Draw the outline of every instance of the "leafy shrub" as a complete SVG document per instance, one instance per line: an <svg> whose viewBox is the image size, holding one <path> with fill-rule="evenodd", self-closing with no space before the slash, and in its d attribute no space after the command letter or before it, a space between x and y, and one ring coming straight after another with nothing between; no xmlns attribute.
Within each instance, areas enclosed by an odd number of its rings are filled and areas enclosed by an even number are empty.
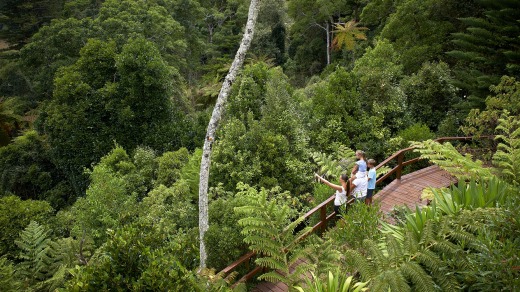
<svg viewBox="0 0 520 292"><path fill-rule="evenodd" d="M499 124L496 129L499 133L495 139L500 142L497 150L493 157L493 161L500 171L503 178L515 186L520 186L520 119L515 116L508 116L508 112L505 112L499 120Z"/></svg>
<svg viewBox="0 0 520 292"><path fill-rule="evenodd" d="M269 193L264 189L258 191L251 187L244 185L242 193L246 199L246 205L235 208L235 212L244 217L238 221L243 230L241 232L244 236L244 242L248 244L250 249L258 253L255 263L270 270L258 277L259 280L266 280L272 282L276 282L280 281L286 284L290 287L302 281L302 278L305 273L312 269L312 265L305 261L300 261L305 258L308 251L304 249L299 245L302 235L308 232L310 227L299 231L295 231L299 224L303 222L303 216L292 222L288 206L276 201L268 198Z"/></svg>
<svg viewBox="0 0 520 292"><path fill-rule="evenodd" d="M42 136L38 135L36 131L27 131L22 135L14 139L12 143L4 147L0 147L0 195L10 193L14 194L24 199L32 199L47 200L54 208L59 208L64 206L76 197L70 186L63 176L57 170L51 159L50 151L50 147Z"/></svg>
<svg viewBox="0 0 520 292"><path fill-rule="evenodd" d="M8 292L15 292L20 291L21 284L15 275L15 269L12 263L4 257L0 257L0 287L2 287L3 291Z"/></svg>
<svg viewBox="0 0 520 292"><path fill-rule="evenodd" d="M185 267L184 258L195 259L195 251L189 243L195 241L192 237L185 241L185 234L181 232L175 234L162 232L160 228L156 229L151 225L131 224L114 231L110 231L108 239L86 267L78 267L72 272L74 277L66 285L67 291L120 291L125 290L144 291L201 291L192 272Z"/></svg>
<svg viewBox="0 0 520 292"><path fill-rule="evenodd" d="M92 181L86 192L86 196L78 199L71 210L75 218L75 221L72 229L73 235L80 236L85 229L87 234L93 238L98 246L106 240L106 233L107 229L114 229L125 223L132 221L136 211L137 198L128 191L128 182L122 177L114 173L109 167L104 164L96 165L90 175Z"/></svg>
<svg viewBox="0 0 520 292"><path fill-rule="evenodd" d="M380 237L380 233L378 229L379 225L379 207L376 202L371 206L359 202L349 206L347 212L342 214L342 218L337 222L336 227L331 229L327 232L326 237L329 238L340 246L355 248L363 248L363 240L368 239L376 240Z"/></svg>
<svg viewBox="0 0 520 292"><path fill-rule="evenodd" d="M354 292L367 291L368 289L364 287L368 284L367 283L357 282L356 283L352 276L347 277L345 274L338 271L334 274L329 271L327 279L321 279L317 277L312 273L312 279L307 279L306 282L305 289L301 287L295 287L297 291L302 292L308 291L311 292Z"/></svg>
<svg viewBox="0 0 520 292"><path fill-rule="evenodd" d="M0 255L6 255L13 260L17 254L17 249L15 242L20 232L32 221L47 222L52 215L53 210L47 201L42 201L28 200L22 201L18 196L8 196L0 198L0 228L3 232L0 232Z"/></svg>
<svg viewBox="0 0 520 292"><path fill-rule="evenodd" d="M205 237L206 244L209 248L208 259L208 266L219 270L225 267L243 254L247 252L247 247L243 240L244 236L240 233L241 229L238 221L241 217L234 213L234 208L242 206L247 202L243 196L235 195L230 197L218 198L212 201L209 207L209 219L210 225Z"/></svg>
<svg viewBox="0 0 520 292"><path fill-rule="evenodd" d="M166 152L162 155L156 159L158 164L156 184L162 184L166 186L171 186L175 181L179 179L181 174L180 169L187 163L189 158L189 154L187 148L182 148L174 152Z"/></svg>

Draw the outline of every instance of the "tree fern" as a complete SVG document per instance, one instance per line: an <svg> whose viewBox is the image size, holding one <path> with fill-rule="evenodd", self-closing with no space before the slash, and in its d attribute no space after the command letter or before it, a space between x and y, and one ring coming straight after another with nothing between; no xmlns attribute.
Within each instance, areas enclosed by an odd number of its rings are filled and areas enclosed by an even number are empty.
<svg viewBox="0 0 520 292"><path fill-rule="evenodd" d="M15 242L21 250L20 257L21 261L17 268L18 275L23 279L25 287L31 287L31 289L53 291L63 285L67 278L69 270L79 263L78 258L76 253L79 251L79 243L71 238L64 238L57 241L52 241L49 236L50 232L36 222L32 221L20 234L20 240Z"/></svg>
<svg viewBox="0 0 520 292"><path fill-rule="evenodd" d="M0 286L3 291L7 292L11 292L20 291L21 286L15 274L15 270L13 264L4 257L0 258Z"/></svg>
<svg viewBox="0 0 520 292"><path fill-rule="evenodd" d="M367 257L363 256L357 251L349 251L347 255L350 258L351 266L356 268L364 281L370 280L370 285L369 287L371 291L409 291L413 290L426 291L433 291L435 285L430 275L416 262L411 261L411 257L400 242L391 236L387 236L383 245L379 245L375 242L371 240L364 240L364 246L366 247Z"/></svg>
<svg viewBox="0 0 520 292"><path fill-rule="evenodd" d="M14 241L21 250L20 256L21 262L17 269L20 275L29 286L48 278L48 256L47 254L50 241L49 236L49 231L33 220L20 234L20 240Z"/></svg>
<svg viewBox="0 0 520 292"><path fill-rule="evenodd" d="M344 47L348 50L354 50L356 40L366 40L367 38L365 32L369 29L366 27L358 27L359 23L354 20L351 20L346 23L342 24L335 24L335 28L334 33L336 33L336 37L333 40L332 44L335 49L338 50L342 49Z"/></svg>
<svg viewBox="0 0 520 292"><path fill-rule="evenodd" d="M488 178L494 177L491 170L483 165L482 161L478 160L473 160L471 154L462 155L452 144L448 143L442 144L432 140L427 140L420 142L413 142L411 147L415 147L415 151L421 153L421 158L426 159L442 168L460 180L467 180L473 177Z"/></svg>
<svg viewBox="0 0 520 292"><path fill-rule="evenodd" d="M509 116L506 111L499 120L499 124L496 129L496 131L501 133L494 138L501 143L498 144L497 151L493 157L493 161L500 171L502 177L507 181L516 186L520 186L520 119L515 116Z"/></svg>
<svg viewBox="0 0 520 292"><path fill-rule="evenodd" d="M303 216L292 222L290 222L289 209L287 206L281 206L276 201L267 199L268 192L264 188L259 192L251 188L247 198L247 205L235 208L236 213L246 216L238 222L243 228L241 233L245 236L244 241L249 245L250 249L259 253L255 263L270 270L266 273L262 274L258 279L273 282L283 282L291 287L303 280L303 275L312 270L313 266L309 260L306 260L307 252L304 248L300 246L299 241L304 234L308 232L311 228L305 228L296 233L296 229L303 221Z"/></svg>
<svg viewBox="0 0 520 292"><path fill-rule="evenodd" d="M355 164L356 160L355 151L343 145L340 145L336 153L329 155L319 152L314 152L312 155L313 161L317 164L319 168L318 172L328 177L332 177L336 178L340 175L344 173L349 173ZM389 167L385 166L377 169L377 175L380 176L385 174L391 170Z"/></svg>

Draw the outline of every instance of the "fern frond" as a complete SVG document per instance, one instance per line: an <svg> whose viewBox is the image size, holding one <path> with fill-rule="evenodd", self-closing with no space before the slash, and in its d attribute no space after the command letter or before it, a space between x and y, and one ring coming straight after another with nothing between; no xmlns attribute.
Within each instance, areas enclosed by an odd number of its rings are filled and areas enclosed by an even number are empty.
<svg viewBox="0 0 520 292"><path fill-rule="evenodd" d="M501 173L501 175L505 180L509 181L516 186L520 185L520 119L515 116L509 116L509 112L505 111L499 120L499 124L496 129L497 132L502 132L503 134L496 135L495 140L499 142L496 152L493 157L493 163L497 166Z"/></svg>
<svg viewBox="0 0 520 292"><path fill-rule="evenodd" d="M482 161L478 160L473 160L470 154L464 155L460 154L458 150L450 143L446 143L442 144L432 140L427 140L425 141L412 143L412 147L414 147L416 152L420 153L422 158L426 159L440 167L459 179L458 181L467 180L473 177L489 178L493 177L491 170L483 165Z"/></svg>
<svg viewBox="0 0 520 292"><path fill-rule="evenodd" d="M376 276L375 271L373 267L364 256L357 251L353 250L347 250L345 253L345 257L352 267L355 267L358 272L360 273L363 280L367 281Z"/></svg>
<svg viewBox="0 0 520 292"><path fill-rule="evenodd" d="M287 264L283 261L275 259L271 257L262 257L264 258L259 258L255 260L255 263L259 265L260 266L269 268L275 270L284 270L287 266Z"/></svg>
<svg viewBox="0 0 520 292"><path fill-rule="evenodd" d="M288 283L287 278L280 274L276 271L272 271L261 275L261 276L258 277L259 280L266 280L270 282L275 283L279 282Z"/></svg>

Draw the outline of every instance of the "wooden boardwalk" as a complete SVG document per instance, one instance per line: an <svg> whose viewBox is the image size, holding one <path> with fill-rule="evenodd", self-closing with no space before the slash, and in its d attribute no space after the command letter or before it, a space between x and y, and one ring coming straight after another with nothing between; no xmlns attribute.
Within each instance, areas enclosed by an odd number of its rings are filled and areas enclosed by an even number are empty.
<svg viewBox="0 0 520 292"><path fill-rule="evenodd" d="M380 202L381 210L385 213L390 212L394 206L405 205L413 209L417 205L421 206L428 203L420 199L423 190L428 187L438 188L447 187L456 182L456 179L436 165L434 165L403 176L398 180L396 179L376 194L374 198ZM256 287L251 290L254 292L285 292L289 290L287 285L283 283L260 282Z"/></svg>
<svg viewBox="0 0 520 292"><path fill-rule="evenodd" d="M405 205L414 210L416 205L424 205L428 202L421 200L421 195L423 190L428 187L438 188L447 187L456 182L456 179L438 166L434 165L403 176L400 180L394 180L375 195L374 199L380 201L381 209L384 213L390 212L394 206Z"/></svg>

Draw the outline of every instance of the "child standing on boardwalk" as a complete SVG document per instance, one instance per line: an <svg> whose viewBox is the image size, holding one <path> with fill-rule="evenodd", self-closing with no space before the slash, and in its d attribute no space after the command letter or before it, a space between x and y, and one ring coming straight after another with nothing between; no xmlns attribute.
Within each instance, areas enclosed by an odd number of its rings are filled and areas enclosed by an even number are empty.
<svg viewBox="0 0 520 292"><path fill-rule="evenodd" d="M376 180L377 176L376 171L375 165L376 167L376 161L373 159L369 159L367 163L369 169L368 174L368 182L367 195L365 200L365 204L370 205L372 204L372 198L375 190L376 184Z"/></svg>
<svg viewBox="0 0 520 292"><path fill-rule="evenodd" d="M357 150L355 153L356 157L358 160L354 166L351 173L351 178L354 178L355 175L358 178L365 177L366 175L367 168L365 152L361 150Z"/></svg>

